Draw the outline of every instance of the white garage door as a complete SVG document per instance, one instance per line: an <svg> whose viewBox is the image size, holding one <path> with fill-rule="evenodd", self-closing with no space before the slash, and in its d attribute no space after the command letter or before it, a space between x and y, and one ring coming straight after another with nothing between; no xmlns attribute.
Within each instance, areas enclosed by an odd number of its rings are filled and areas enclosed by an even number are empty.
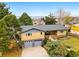
<svg viewBox="0 0 79 59"><path fill-rule="evenodd" d="M40 46L42 45L42 40L38 40L36 41L28 41L24 42L24 46L25 48L29 47Z"/></svg>
<svg viewBox="0 0 79 59"><path fill-rule="evenodd" d="M34 44L34 46L41 46L42 45L42 41L35 41Z"/></svg>

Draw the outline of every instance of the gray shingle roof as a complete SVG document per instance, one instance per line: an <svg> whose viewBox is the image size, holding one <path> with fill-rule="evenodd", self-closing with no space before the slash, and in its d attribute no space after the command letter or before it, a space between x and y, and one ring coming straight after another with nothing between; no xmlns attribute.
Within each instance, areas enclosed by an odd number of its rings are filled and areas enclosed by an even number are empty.
<svg viewBox="0 0 79 59"><path fill-rule="evenodd" d="M48 31L61 30L67 30L67 28L62 25L58 24L56 25L41 25L35 26L29 25L25 26L21 26L22 30L22 32L23 32L27 31L31 29L35 29L43 31Z"/></svg>

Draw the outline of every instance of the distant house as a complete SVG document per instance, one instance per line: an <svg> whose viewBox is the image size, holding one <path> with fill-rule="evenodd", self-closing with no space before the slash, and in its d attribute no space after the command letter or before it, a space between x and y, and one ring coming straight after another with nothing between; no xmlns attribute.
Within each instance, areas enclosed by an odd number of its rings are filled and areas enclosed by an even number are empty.
<svg viewBox="0 0 79 59"><path fill-rule="evenodd" d="M24 41L24 47L28 47L37 46L41 46L42 44L43 39L44 40L46 36L57 35L55 36L66 35L66 32L64 32L68 29L62 25L42 25L36 26L32 26L28 25L30 26L21 26L22 30L21 35L21 40Z"/></svg>
<svg viewBox="0 0 79 59"><path fill-rule="evenodd" d="M79 35L79 24L73 24L71 27L71 32L72 34L76 34Z"/></svg>
<svg viewBox="0 0 79 59"><path fill-rule="evenodd" d="M45 22L43 20L39 19L40 20L35 20L31 21L33 22L33 25L45 25Z"/></svg>
<svg viewBox="0 0 79 59"><path fill-rule="evenodd" d="M42 20L40 19L44 17L42 16L33 16L30 18L34 19L32 21L33 25L45 25L45 22Z"/></svg>

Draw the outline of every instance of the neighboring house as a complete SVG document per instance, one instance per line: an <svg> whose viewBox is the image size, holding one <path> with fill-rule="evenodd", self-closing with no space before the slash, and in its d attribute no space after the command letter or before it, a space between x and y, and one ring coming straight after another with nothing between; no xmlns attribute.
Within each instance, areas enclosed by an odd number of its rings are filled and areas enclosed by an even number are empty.
<svg viewBox="0 0 79 59"><path fill-rule="evenodd" d="M39 19L40 20L33 20L33 25L45 25L45 22L44 21Z"/></svg>
<svg viewBox="0 0 79 59"><path fill-rule="evenodd" d="M79 17L73 17L73 19L72 23L75 24L79 23Z"/></svg>
<svg viewBox="0 0 79 59"><path fill-rule="evenodd" d="M79 35L79 24L73 24L71 27L71 32L72 34L76 34Z"/></svg>
<svg viewBox="0 0 79 59"><path fill-rule="evenodd" d="M36 26L32 26L28 25L30 26L21 26L22 30L21 35L21 40L24 41L24 47L28 47L37 46L41 46L42 44L43 39L44 40L46 36L57 35L55 36L66 35L66 32L67 28L61 25L42 25Z"/></svg>
<svg viewBox="0 0 79 59"><path fill-rule="evenodd" d="M45 25L45 22L42 20L40 19L44 17L42 16L33 16L30 18L34 19L32 21L33 25Z"/></svg>

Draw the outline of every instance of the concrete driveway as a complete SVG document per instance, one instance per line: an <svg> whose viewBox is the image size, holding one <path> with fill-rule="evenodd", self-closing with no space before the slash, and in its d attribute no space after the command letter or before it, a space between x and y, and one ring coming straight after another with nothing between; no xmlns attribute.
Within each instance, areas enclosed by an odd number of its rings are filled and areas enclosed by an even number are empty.
<svg viewBox="0 0 79 59"><path fill-rule="evenodd" d="M24 48L22 52L22 57L49 57L49 56L44 48L40 46L36 47Z"/></svg>

